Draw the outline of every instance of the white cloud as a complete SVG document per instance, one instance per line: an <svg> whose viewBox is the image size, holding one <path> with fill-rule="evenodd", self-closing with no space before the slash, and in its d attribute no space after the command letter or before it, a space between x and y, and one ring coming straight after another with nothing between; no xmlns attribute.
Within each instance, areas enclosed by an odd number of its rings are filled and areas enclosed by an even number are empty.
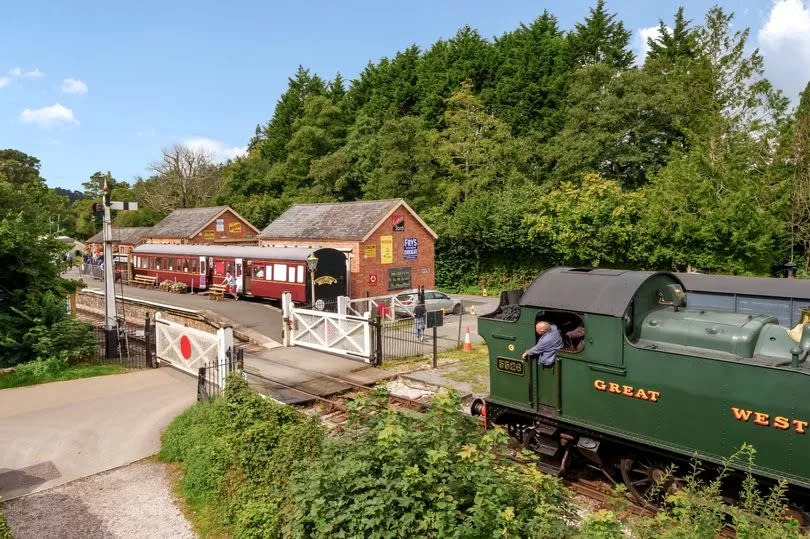
<svg viewBox="0 0 810 539"><path fill-rule="evenodd" d="M62 90L64 93L82 95L88 93L88 87L82 80L70 78L65 78L62 83Z"/></svg>
<svg viewBox="0 0 810 539"><path fill-rule="evenodd" d="M635 40L635 46L637 61L636 59L638 65L642 65L649 51L648 39L652 39L654 40L660 36L660 31L659 26L650 26L652 27L639 28L636 33Z"/></svg>
<svg viewBox="0 0 810 539"><path fill-rule="evenodd" d="M8 84L10 80L8 77L0 77L0 88L4 87L4 86L8 85Z"/></svg>
<svg viewBox="0 0 810 539"><path fill-rule="evenodd" d="M72 110L58 103L54 105L37 109L25 109L20 115L20 120L24 123L34 124L43 128L48 128L67 123L79 124L78 120L75 118Z"/></svg>
<svg viewBox="0 0 810 539"><path fill-rule="evenodd" d="M766 61L766 74L775 86L784 90L787 96L795 99L810 79L810 8L803 0L775 0L765 22L758 34L760 48Z"/></svg>
<svg viewBox="0 0 810 539"><path fill-rule="evenodd" d="M44 77L46 73L44 73L37 68L28 71L24 71L21 67L13 67L7 72L11 77L18 78L31 78L31 79Z"/></svg>
<svg viewBox="0 0 810 539"><path fill-rule="evenodd" d="M18 67L13 68L9 70L9 75L16 77L18 77L22 75L22 69Z"/></svg>
<svg viewBox="0 0 810 539"><path fill-rule="evenodd" d="M183 144L187 147L197 151L202 151L212 156L218 162L222 162L242 156L246 155L247 151L247 147L227 147L223 142L205 137L193 137L183 141Z"/></svg>

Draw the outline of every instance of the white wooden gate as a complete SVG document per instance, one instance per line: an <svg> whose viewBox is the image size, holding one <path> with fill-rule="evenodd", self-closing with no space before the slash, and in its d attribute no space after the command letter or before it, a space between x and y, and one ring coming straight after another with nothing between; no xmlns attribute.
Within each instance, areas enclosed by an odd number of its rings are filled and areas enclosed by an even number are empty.
<svg viewBox="0 0 810 539"><path fill-rule="evenodd" d="M219 329L215 334L187 327L177 323L166 320L159 311L155 316L156 340L156 353L159 362L169 364L181 370L186 371L194 375L198 375L199 368L210 364L221 363L232 353L233 347L232 329L228 327Z"/></svg>
<svg viewBox="0 0 810 539"><path fill-rule="evenodd" d="M372 344L372 329L370 316L367 312L364 316L356 316L305 309L295 307L287 295L283 300L283 314L286 328L285 345L300 346L311 348L334 354L344 355L370 363L373 355Z"/></svg>

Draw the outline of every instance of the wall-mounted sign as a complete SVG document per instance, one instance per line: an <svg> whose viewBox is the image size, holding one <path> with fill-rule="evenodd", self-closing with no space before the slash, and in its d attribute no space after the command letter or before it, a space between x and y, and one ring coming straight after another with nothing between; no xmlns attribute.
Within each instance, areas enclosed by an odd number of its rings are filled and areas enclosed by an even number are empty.
<svg viewBox="0 0 810 539"><path fill-rule="evenodd" d="M240 222L233 222L229 223L228 228L229 233L232 233L237 234L242 232L242 227Z"/></svg>
<svg viewBox="0 0 810 539"><path fill-rule="evenodd" d="M317 278L313 281L315 285L329 285L337 283L337 279L331 276L326 275L328 276L322 276Z"/></svg>
<svg viewBox="0 0 810 539"><path fill-rule="evenodd" d="M393 214L392 217L392 230L396 232L405 231L405 219L404 215L400 214Z"/></svg>
<svg viewBox="0 0 810 539"><path fill-rule="evenodd" d="M421 274L429 274L430 272L430 268L428 267L424 267L419 270L420 275Z"/></svg>
<svg viewBox="0 0 810 539"><path fill-rule="evenodd" d="M393 264L393 236L380 236L380 258L381 264Z"/></svg>
<svg viewBox="0 0 810 539"><path fill-rule="evenodd" d="M388 290L398 290L411 288L411 268L393 268L388 270Z"/></svg>
<svg viewBox="0 0 810 539"><path fill-rule="evenodd" d="M418 255L418 242L417 238L404 238L404 244L403 255L404 259L409 260L413 260L417 259Z"/></svg>
<svg viewBox="0 0 810 539"><path fill-rule="evenodd" d="M214 240L215 238L215 232L210 230L204 230L203 233L203 238L206 240Z"/></svg>
<svg viewBox="0 0 810 539"><path fill-rule="evenodd" d="M218 219L216 219L216 225L215 223L216 228L216 232L224 232L225 228L224 221L223 217Z"/></svg>
<svg viewBox="0 0 810 539"><path fill-rule="evenodd" d="M368 275L368 284L371 286L375 286L377 283L378 279L376 274L373 273Z"/></svg>
<svg viewBox="0 0 810 539"><path fill-rule="evenodd" d="M376 258L376 245L367 245L365 246L364 247L364 258L368 259L372 259Z"/></svg>

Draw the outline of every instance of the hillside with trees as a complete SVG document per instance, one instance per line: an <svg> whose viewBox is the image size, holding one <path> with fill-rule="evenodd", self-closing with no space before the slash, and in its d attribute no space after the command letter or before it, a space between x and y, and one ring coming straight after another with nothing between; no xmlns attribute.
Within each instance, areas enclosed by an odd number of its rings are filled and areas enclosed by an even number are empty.
<svg viewBox="0 0 810 539"><path fill-rule="evenodd" d="M680 8L670 20L662 20L645 58L636 58L630 47L631 33L601 0L572 29L562 29L551 12L490 40L468 26L422 50L414 45L366 66L352 82L339 75L329 81L301 66L292 76L271 117L255 127L246 155L221 166L210 157L183 147L167 148L150 169L154 175L125 184L107 175L118 200L137 200L143 209L115 216L120 226L149 225L175 208L228 203L261 228L294 203L404 197L437 232L437 284L451 289L500 288L524 283L546 267L557 264L681 270L691 266L706 272L768 275L772 265L794 260L806 276L810 259L810 94L807 90L796 108L763 77L763 57L749 46L749 30L735 30L733 16L716 7L694 21ZM84 198L63 204L64 224L82 238L99 229L89 210L104 174L99 171L85 183Z"/></svg>

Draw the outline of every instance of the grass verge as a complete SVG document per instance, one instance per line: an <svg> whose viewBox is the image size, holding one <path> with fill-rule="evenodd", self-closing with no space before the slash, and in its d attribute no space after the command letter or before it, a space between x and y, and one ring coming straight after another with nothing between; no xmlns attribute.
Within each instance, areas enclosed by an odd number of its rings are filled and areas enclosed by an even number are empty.
<svg viewBox="0 0 810 539"><path fill-rule="evenodd" d="M460 348L440 352L437 361L438 373L452 380L470 383L474 392L480 394L486 394L489 390L489 357L487 345L482 343L474 346L472 352L465 352ZM432 369L432 359L430 355L423 355L414 357L386 360L381 367L388 371L400 374L424 370Z"/></svg>
<svg viewBox="0 0 810 539"><path fill-rule="evenodd" d="M59 372L46 372L37 374L28 372L15 372L3 375L0 375L0 389L5 389L59 381L123 373L129 370L124 367L117 365L78 364L69 366L66 369Z"/></svg>

